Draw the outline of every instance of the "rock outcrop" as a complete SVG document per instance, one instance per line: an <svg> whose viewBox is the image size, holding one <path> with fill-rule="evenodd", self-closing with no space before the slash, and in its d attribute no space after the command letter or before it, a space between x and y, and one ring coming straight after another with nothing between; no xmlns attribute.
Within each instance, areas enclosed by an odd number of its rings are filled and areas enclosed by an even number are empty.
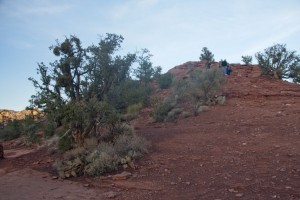
<svg viewBox="0 0 300 200"><path fill-rule="evenodd" d="M25 119L26 116L31 115L35 116L39 116L42 114L35 110L28 110L16 111L4 109L0 109L0 127L1 129L1 124L4 125L2 124L6 125L8 121L15 120L13 119L20 120Z"/></svg>

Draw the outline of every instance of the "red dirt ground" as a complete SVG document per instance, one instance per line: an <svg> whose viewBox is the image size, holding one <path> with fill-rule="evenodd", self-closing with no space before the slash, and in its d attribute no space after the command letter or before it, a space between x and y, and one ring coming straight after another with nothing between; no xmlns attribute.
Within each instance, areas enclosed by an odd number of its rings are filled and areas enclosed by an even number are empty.
<svg viewBox="0 0 300 200"><path fill-rule="evenodd" d="M120 181L111 180L110 176L94 178L84 177L66 180L52 179L55 175L50 166L56 157L47 155L47 149L43 149L19 156L0 160L0 199L105 199L108 192L114 192L113 199L191 199L300 199L300 86L268 77L260 76L258 66L250 67L233 65L234 74L227 76L227 82L224 89L227 98L225 105L211 106L209 111L201 113L197 116L179 120L175 123L151 123L147 115L143 115L135 122L136 132L151 141L152 145L151 152L137 163L137 169L131 171L132 177L126 180ZM10 146L5 143L6 150Z"/></svg>

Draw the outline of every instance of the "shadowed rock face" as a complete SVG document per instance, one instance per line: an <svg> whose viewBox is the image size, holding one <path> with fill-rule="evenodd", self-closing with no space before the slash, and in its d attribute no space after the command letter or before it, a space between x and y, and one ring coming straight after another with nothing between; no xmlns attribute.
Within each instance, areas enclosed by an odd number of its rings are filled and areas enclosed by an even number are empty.
<svg viewBox="0 0 300 200"><path fill-rule="evenodd" d="M4 157L3 145L1 143L0 145L0 159L3 159Z"/></svg>

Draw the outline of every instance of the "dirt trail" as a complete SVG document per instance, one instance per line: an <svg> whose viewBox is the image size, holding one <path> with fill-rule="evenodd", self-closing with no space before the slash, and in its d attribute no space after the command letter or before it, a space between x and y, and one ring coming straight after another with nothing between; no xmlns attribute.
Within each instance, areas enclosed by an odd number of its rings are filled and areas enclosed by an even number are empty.
<svg viewBox="0 0 300 200"><path fill-rule="evenodd" d="M94 198L101 199L101 194L110 191L118 193L113 199L179 199L300 199L300 86L266 77L259 76L257 68L235 65L233 74L227 77L227 83L224 91L227 97L225 105L211 107L209 111L201 113L198 116L180 120L176 123L150 123L146 116L140 118L136 123L136 132L148 138L153 144L150 154L137 163L138 169L131 171L133 175L130 179L123 181L115 181L106 176L89 180L90 188L85 188L82 183L75 179L76 183L67 181L51 180L51 176L46 174L47 178L43 178L45 172L32 172L32 168L41 171L49 171L50 164L46 161L50 159L45 152L41 151L19 157L0 161L0 169L18 170L14 172L0 174L0 194L11 194L16 195L20 188L20 195L23 191L22 187L28 186L37 181L37 186L24 189L29 195L45 195L45 198L59 198L59 191L64 194L63 199L76 199L85 194L83 199ZM57 185L61 190L57 188L55 193L49 190ZM28 167L21 171L22 166ZM39 164L33 165L37 160Z"/></svg>
<svg viewBox="0 0 300 200"><path fill-rule="evenodd" d="M103 199L102 195L99 191L92 189L88 189L81 184L69 181L52 180L51 176L45 172L41 172L27 168L23 169L12 172L0 177L0 200L23 200L44 199L48 200L61 199L71 199L69 200L84 199L94 200Z"/></svg>

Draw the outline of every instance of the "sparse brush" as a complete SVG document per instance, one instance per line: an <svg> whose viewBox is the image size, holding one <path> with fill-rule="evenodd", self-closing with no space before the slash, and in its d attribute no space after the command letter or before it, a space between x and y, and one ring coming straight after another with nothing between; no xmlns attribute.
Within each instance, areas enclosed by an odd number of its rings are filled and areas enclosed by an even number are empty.
<svg viewBox="0 0 300 200"><path fill-rule="evenodd" d="M71 150L70 150L66 152L65 151L64 158L66 160L72 160L76 158L82 159L83 160L86 155L86 150L83 148L76 148Z"/></svg>
<svg viewBox="0 0 300 200"><path fill-rule="evenodd" d="M97 147L98 143L96 138L92 137L93 138L86 138L84 142L84 147L88 150L86 151L91 151L93 150Z"/></svg>
<svg viewBox="0 0 300 200"><path fill-rule="evenodd" d="M161 75L158 80L158 82L160 89L166 89L170 87L171 87L173 79L173 75L171 73L167 73L162 75Z"/></svg>
<svg viewBox="0 0 300 200"><path fill-rule="evenodd" d="M119 156L124 157L128 156L132 158L133 159L137 158L143 155L148 152L149 144L150 143L146 141L145 138L132 134L134 135L121 135L117 137L114 144L114 148L118 154Z"/></svg>
<svg viewBox="0 0 300 200"><path fill-rule="evenodd" d="M143 107L142 103L136 103L138 104L133 104L128 106L127 109L127 113L133 115L137 115L138 113Z"/></svg>
<svg viewBox="0 0 300 200"><path fill-rule="evenodd" d="M51 121L49 121L46 125L44 132L45 137L47 138L52 137L55 133L56 125L57 124Z"/></svg>
<svg viewBox="0 0 300 200"><path fill-rule="evenodd" d="M100 143L97 148L86 157L86 159L89 164L86 165L84 169L84 173L88 175L97 176L117 169L121 158L118 156L112 144L108 143Z"/></svg>
<svg viewBox="0 0 300 200"><path fill-rule="evenodd" d="M59 151L64 152L68 150L72 149L73 145L73 142L71 136L67 135L63 135L65 136L60 137L58 141L58 147Z"/></svg>
<svg viewBox="0 0 300 200"><path fill-rule="evenodd" d="M182 111L183 110L179 108L175 108L173 109L170 111L169 111L167 116L165 120L168 122L172 122L176 121L176 120L181 113Z"/></svg>
<svg viewBox="0 0 300 200"><path fill-rule="evenodd" d="M167 103L164 103L158 106L159 107L153 108L153 109L151 113L151 117L157 122L163 122L168 115L169 111L173 108L172 107L171 105Z"/></svg>

